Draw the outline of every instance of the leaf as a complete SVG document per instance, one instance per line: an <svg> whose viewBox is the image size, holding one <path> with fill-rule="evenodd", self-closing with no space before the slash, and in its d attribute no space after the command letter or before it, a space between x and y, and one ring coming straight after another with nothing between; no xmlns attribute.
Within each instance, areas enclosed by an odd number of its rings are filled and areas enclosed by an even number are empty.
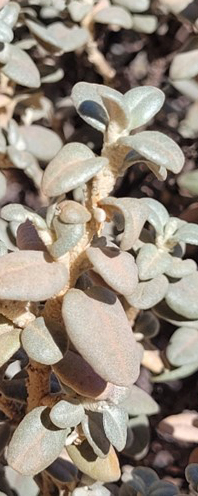
<svg viewBox="0 0 198 496"><path fill-rule="evenodd" d="M159 478L155 471L149 467L139 466L140 467L135 467L133 471L133 475L140 477L140 479L144 482L145 486L147 492L151 492L151 489L152 485L158 482L159 482Z"/></svg>
<svg viewBox="0 0 198 496"><path fill-rule="evenodd" d="M108 455L110 447L110 442L109 444L108 436L106 437L104 428L103 423L103 414L99 412L93 412L89 411L82 420L82 428L83 432L86 437L88 442L92 448L95 454L101 458L106 458Z"/></svg>
<svg viewBox="0 0 198 496"><path fill-rule="evenodd" d="M89 37L89 33L86 28L75 25L70 28L65 26L62 22L57 22L49 24L47 31L58 43L60 47L65 53L72 52L84 46L87 42Z"/></svg>
<svg viewBox="0 0 198 496"><path fill-rule="evenodd" d="M139 372L139 359L136 352L136 343L125 313L122 306L114 293L105 288L98 287L94 287L84 292L77 289L70 289L66 294L63 302L62 313L65 325L69 336L74 346L83 357L103 379L119 386L126 386L135 381ZM87 347L87 342L91 342L93 347Z"/></svg>
<svg viewBox="0 0 198 496"><path fill-rule="evenodd" d="M193 0L160 0L161 5L167 8L169 12L174 12L172 13L177 14L185 9Z"/></svg>
<svg viewBox="0 0 198 496"><path fill-rule="evenodd" d="M128 416L124 408L119 407L112 405L107 405L103 411L103 424L105 433L107 437L110 442L118 451L122 451L126 445L127 435L127 424Z"/></svg>
<svg viewBox="0 0 198 496"><path fill-rule="evenodd" d="M11 467L23 475L34 475L42 471L58 457L64 446L65 440L68 430L62 429L60 430L52 424L49 418L49 409L43 406L35 408L23 418L14 433L8 448L8 453L7 457L8 463ZM29 455L31 452L31 458Z"/></svg>
<svg viewBox="0 0 198 496"><path fill-rule="evenodd" d="M197 266L195 261L191 259L187 259L183 260L178 257L175 257L171 256L171 265L166 269L165 273L169 276L175 278L180 278L184 277L193 273L197 270Z"/></svg>
<svg viewBox="0 0 198 496"><path fill-rule="evenodd" d="M62 223L59 219L55 217L53 221L53 225L58 238L53 244L48 246L48 250L52 257L56 259L60 258L62 256L76 246L78 242L82 237L84 233L84 224L66 224Z"/></svg>
<svg viewBox="0 0 198 496"><path fill-rule="evenodd" d="M75 0L73 0L68 6L68 11L71 17L74 22L81 22L85 16L89 13L91 9L91 5L87 4L82 4L81 1Z"/></svg>
<svg viewBox="0 0 198 496"><path fill-rule="evenodd" d="M197 429L198 416L196 412L190 411L186 411L179 414L169 416L165 418L158 424L157 429L158 433L164 438L168 440L173 440L188 443L194 443L198 441L198 427Z"/></svg>
<svg viewBox="0 0 198 496"><path fill-rule="evenodd" d="M110 6L99 10L96 13L93 17L93 21L104 24L114 24L125 29L131 29L133 24L132 17L126 10L121 7L114 6Z"/></svg>
<svg viewBox="0 0 198 496"><path fill-rule="evenodd" d="M1 28L0 35L0 42L3 43L11 43L13 39L14 35L12 30L6 23L1 20L0 23Z"/></svg>
<svg viewBox="0 0 198 496"><path fill-rule="evenodd" d="M135 385L133 385L130 390L130 394L122 404L122 405L128 413L128 414L132 416L142 415L153 415L158 413L159 411L159 407L152 397L152 396L147 393L142 389L138 387Z"/></svg>
<svg viewBox="0 0 198 496"><path fill-rule="evenodd" d="M174 325L179 326L191 327L195 328L198 324L198 320L194 319L189 319L182 316L172 310L167 304L164 300L155 306L154 311L157 316L169 322Z"/></svg>
<svg viewBox="0 0 198 496"><path fill-rule="evenodd" d="M184 156L181 150L177 144L170 138L163 134L157 131L143 131L132 136L126 137L122 137L118 139L118 143L126 147L126 154L129 153L132 149L139 153L142 157L156 166L158 168L152 172L159 174L156 176L160 179L161 174L165 178L164 174L166 174L166 169L171 171L175 173L179 173L184 165ZM147 163L148 167L150 167L150 163Z"/></svg>
<svg viewBox="0 0 198 496"><path fill-rule="evenodd" d="M10 222L15 221L19 223L23 223L28 219L36 226L40 229L46 229L47 227L45 220L38 214L27 207L20 204L14 203L10 203L12 204L5 205L1 210L1 217L6 220Z"/></svg>
<svg viewBox="0 0 198 496"><path fill-rule="evenodd" d="M134 330L136 334L141 335L142 335L142 339L149 339L157 335L159 331L160 327L160 324L158 318L150 311L143 311L145 312L140 312L135 322L135 328Z"/></svg>
<svg viewBox="0 0 198 496"><path fill-rule="evenodd" d="M194 328L179 327L173 334L170 339L166 352L167 357L170 363L175 366L181 366L186 364L190 364L196 361L197 356L198 352L198 330Z"/></svg>
<svg viewBox="0 0 198 496"><path fill-rule="evenodd" d="M193 49L195 50L190 50L182 53L176 54L170 66L169 74L170 78L174 80L187 78L188 79L192 78L198 74L198 49Z"/></svg>
<svg viewBox="0 0 198 496"><path fill-rule="evenodd" d="M196 463L191 463L186 467L185 472L185 476L188 482L192 484L193 487L196 491L198 488L198 464Z"/></svg>
<svg viewBox="0 0 198 496"><path fill-rule="evenodd" d="M169 215L166 209L163 204L152 198L141 198L141 203L146 205L149 211L148 215L148 219L149 223L153 226L157 233L162 234L163 234L163 229L169 220Z"/></svg>
<svg viewBox="0 0 198 496"><path fill-rule="evenodd" d="M68 278L68 273L66 268L62 263L52 262L51 258L44 253L39 251L20 251L6 254L0 258L0 275L1 281L0 294L0 298L3 299L27 301L27 300L36 301L45 300L55 295L66 285Z"/></svg>
<svg viewBox="0 0 198 496"><path fill-rule="evenodd" d="M0 12L0 19L6 23L6 24L12 28L16 23L17 21L20 10L20 6L17 2L11 1L10 0L9 4L5 5L3 9Z"/></svg>
<svg viewBox="0 0 198 496"><path fill-rule="evenodd" d="M193 170L193 171L182 173L177 180L178 183L180 187L186 189L191 194L197 196L198 194L198 170Z"/></svg>
<svg viewBox="0 0 198 496"><path fill-rule="evenodd" d="M72 463L60 457L59 457L48 467L47 467L46 471L50 476L53 480L54 479L59 482L67 484L67 488L72 490L76 482L78 470L77 469Z"/></svg>
<svg viewBox="0 0 198 496"><path fill-rule="evenodd" d="M156 16L152 15L134 15L133 18L133 27L134 31L140 32L143 33L150 34L154 33L157 29L158 25L158 19Z"/></svg>
<svg viewBox="0 0 198 496"><path fill-rule="evenodd" d="M79 394L85 396L89 397L94 398L100 395L104 392L107 385L106 383L93 369L81 356L74 352L69 350L60 362L54 364L53 369L55 373L62 383L70 387Z"/></svg>
<svg viewBox="0 0 198 496"><path fill-rule="evenodd" d="M116 292L123 294L129 294L133 292L138 283L137 267L133 257L131 254L121 251L115 247L106 247L102 248L96 247L89 247L86 251L88 258L93 266L93 270L100 275L109 286Z"/></svg>
<svg viewBox="0 0 198 496"><path fill-rule="evenodd" d="M6 138L5 138L3 133L1 129L0 130L0 153L4 154L5 152L6 154L6 149L7 145L6 142Z"/></svg>
<svg viewBox="0 0 198 496"><path fill-rule="evenodd" d="M171 264L171 256L165 250L159 249L153 244L148 243L143 245L141 249L139 250L138 255L136 259L136 263L138 268L139 276L140 280L145 280L152 279L159 275L164 273L168 269Z"/></svg>
<svg viewBox="0 0 198 496"><path fill-rule="evenodd" d="M20 126L20 132L25 142L27 150L35 156L38 160L47 161L51 160L59 151L63 145L62 141L56 133L50 129L37 125L32 125L30 126Z"/></svg>
<svg viewBox="0 0 198 496"><path fill-rule="evenodd" d="M69 143L62 148L56 156L49 164L45 170L42 183L43 193L49 196L57 196L68 192L86 182L96 175L102 168L108 164L108 160L105 158L95 157L94 154L86 145L78 143Z"/></svg>
<svg viewBox="0 0 198 496"><path fill-rule="evenodd" d="M101 97L98 91L98 85L93 84L84 82L79 82L75 84L72 90L71 96L75 107L82 119L93 127L100 131L104 133L109 122L109 116Z"/></svg>
<svg viewBox="0 0 198 496"><path fill-rule="evenodd" d="M148 215L148 208L143 205L140 200L133 198L123 198L119 199L111 197L100 200L100 204L104 209L107 212L108 216L112 216L114 212L121 212L124 218L124 230L121 241L120 246L121 250L127 250L131 249L139 237L143 227L147 219Z"/></svg>
<svg viewBox="0 0 198 496"><path fill-rule="evenodd" d="M120 5L124 7L125 7L133 12L142 12L147 11L150 5L150 0L141 0L141 2L138 1L140 0L113 0L112 3Z"/></svg>
<svg viewBox="0 0 198 496"><path fill-rule="evenodd" d="M53 35L50 31L49 28L46 28L42 25L30 19L26 19L26 24L30 31L34 35L36 39L46 51L59 52L61 49L60 42Z"/></svg>
<svg viewBox="0 0 198 496"><path fill-rule="evenodd" d="M164 480L159 480L151 485L149 490L150 496L161 496L163 493L163 496L182 496L180 492L176 485L168 481Z"/></svg>
<svg viewBox="0 0 198 496"><path fill-rule="evenodd" d="M198 370L198 366L197 361L190 364L186 364L172 370L167 370L161 374L158 375L152 378L152 382L156 383L161 382L174 381L178 379L182 379L186 377L188 377L193 374Z"/></svg>
<svg viewBox="0 0 198 496"><path fill-rule="evenodd" d="M2 72L9 78L18 84L31 88L39 88L40 84L40 77L39 72L36 66L29 55L24 51L14 45L10 45L10 50L9 59L7 63L2 67Z"/></svg>
<svg viewBox="0 0 198 496"><path fill-rule="evenodd" d="M139 283L137 287L134 292L130 295L125 296L129 304L139 309L146 310L151 308L162 300L165 296L167 292L169 284L167 279L164 275L160 275L149 281Z"/></svg>
<svg viewBox="0 0 198 496"><path fill-rule="evenodd" d="M125 93L123 97L124 103L127 109L130 114L130 124L128 128L130 131L139 127L145 124L154 117L156 113L160 110L164 102L165 97L163 92L157 88L150 86L143 86L134 88ZM140 6L139 0L138 1Z"/></svg>
<svg viewBox="0 0 198 496"><path fill-rule="evenodd" d="M19 329L15 329L11 330L8 330L0 334L0 347L1 351L0 358L0 367L10 359L19 349L21 345L20 342L20 334L21 330Z"/></svg>
<svg viewBox="0 0 198 496"><path fill-rule="evenodd" d="M91 218L91 214L87 208L79 203L76 202L71 200L66 200L58 204L58 209L60 212L58 217L62 222L72 224L76 224L89 222Z"/></svg>
<svg viewBox="0 0 198 496"><path fill-rule="evenodd" d="M45 321L43 317L38 317L32 322L27 325L22 332L21 339L23 348L31 359L43 364L47 365L51 365L61 360L67 348L67 337L66 333L58 323L55 324L49 320Z"/></svg>
<svg viewBox="0 0 198 496"><path fill-rule="evenodd" d="M78 469L90 477L95 480L99 480L102 482L113 482L119 479L121 474L117 457L115 451L111 445L108 456L104 460L96 456L86 440L79 446L71 445L67 447L67 451L69 455L73 462L77 465Z"/></svg>
<svg viewBox="0 0 198 496"><path fill-rule="evenodd" d="M189 244L198 245L198 225L197 225L193 223L187 223L179 228L173 237L173 239L175 239L179 241L182 241Z"/></svg>
<svg viewBox="0 0 198 496"><path fill-rule="evenodd" d="M189 319L198 319L198 301L197 297L198 285L198 271L184 277L177 282L169 284L169 287L165 297L166 301L170 308L179 314Z"/></svg>
<svg viewBox="0 0 198 496"><path fill-rule="evenodd" d="M69 400L62 400L57 402L52 408L49 415L51 420L53 424L60 428L66 428L75 427L80 424L83 419L85 415L84 409L82 405L78 400L72 398Z"/></svg>
<svg viewBox="0 0 198 496"><path fill-rule="evenodd" d="M132 443L128 447L124 449L124 454L131 458L131 457L136 460L140 460L145 457L147 453L150 440L150 428L148 419L146 415L140 415L137 417L131 418L129 421L129 432L131 431L133 436L132 439Z"/></svg>

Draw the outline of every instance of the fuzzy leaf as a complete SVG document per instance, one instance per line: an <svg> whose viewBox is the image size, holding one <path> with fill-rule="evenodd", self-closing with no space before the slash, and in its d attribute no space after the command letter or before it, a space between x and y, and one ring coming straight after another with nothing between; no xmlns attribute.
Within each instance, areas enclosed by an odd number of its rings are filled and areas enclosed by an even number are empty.
<svg viewBox="0 0 198 496"><path fill-rule="evenodd" d="M162 300L166 294L168 289L169 284L167 279L164 275L160 275L149 281L139 283L137 287L134 292L130 295L125 296L129 304L139 309L145 310L151 308Z"/></svg>
<svg viewBox="0 0 198 496"><path fill-rule="evenodd" d="M169 74L170 78L174 80L187 78L188 79L192 78L198 74L198 49L193 49L195 50L190 50L183 53L176 54L171 64Z"/></svg>
<svg viewBox="0 0 198 496"><path fill-rule="evenodd" d="M45 469L49 465L58 457L64 446L65 440L68 430L62 429L60 430L52 424L49 418L49 409L43 406L34 409L23 418L13 435L13 436L9 445L7 459L10 466L23 475L34 475ZM31 457L28 455L31 451Z"/></svg>
<svg viewBox="0 0 198 496"><path fill-rule="evenodd" d="M122 404L122 405L128 413L129 415L133 416L142 415L140 414L147 415L153 415L159 412L159 407L158 405L152 397L142 389L138 387L134 384L131 388L129 396L126 399Z"/></svg>
<svg viewBox="0 0 198 496"><path fill-rule="evenodd" d="M114 212L121 212L124 218L124 232L122 235L120 246L121 250L128 250L132 248L135 243L138 239L142 229L147 219L148 215L148 208L142 204L140 200L133 198L124 198L118 199L113 197L109 197L100 201L100 204L105 210L109 216L112 216Z"/></svg>
<svg viewBox="0 0 198 496"><path fill-rule="evenodd" d="M117 481L120 477L120 470L118 460L115 451L111 445L108 455L104 460L96 456L86 440L80 446L70 445L72 446L67 446L67 450L70 457L74 463L81 471L90 477L95 480L99 480L102 482L110 482Z"/></svg>
<svg viewBox="0 0 198 496"><path fill-rule="evenodd" d="M58 238L52 245L48 246L48 250L53 258L57 259L62 256L76 246L78 242L82 237L84 233L84 224L65 224L61 222L58 218L54 218L53 225Z"/></svg>
<svg viewBox="0 0 198 496"><path fill-rule="evenodd" d="M157 233L162 234L164 226L166 225L169 219L169 215L166 209L161 203L156 200L152 198L141 198L141 203L146 205L149 211L148 216L148 220L152 226L153 226Z"/></svg>
<svg viewBox="0 0 198 496"><path fill-rule="evenodd" d="M93 412L89 411L84 417L82 421L82 429L86 437L88 442L92 448L95 454L101 458L106 458L108 455L110 447L110 444L105 432L103 424L103 417L102 413L98 412Z"/></svg>
<svg viewBox="0 0 198 496"><path fill-rule="evenodd" d="M80 404L78 400L72 398L69 400L62 400L55 404L52 408L50 412L50 418L53 423L53 424L62 429L63 428L67 428L74 427L81 423L85 415L84 409L82 405L83 404Z"/></svg>
<svg viewBox="0 0 198 496"><path fill-rule="evenodd" d="M151 34L157 30L158 24L158 19L156 16L152 15L134 15L133 18L133 27L134 31L140 32L142 33Z"/></svg>
<svg viewBox="0 0 198 496"><path fill-rule="evenodd" d="M179 228L173 237L173 239L175 239L179 241L182 241L189 244L198 245L198 225L197 225L193 223L187 223Z"/></svg>
<svg viewBox="0 0 198 496"><path fill-rule="evenodd" d="M121 7L114 6L110 6L99 10L98 11L93 17L94 21L99 23L106 24L114 24L125 29L131 29L131 28L133 24L132 17L126 10Z"/></svg>
<svg viewBox="0 0 198 496"><path fill-rule="evenodd" d="M193 320L184 317L173 311L167 304L165 300L163 300L158 304L154 307L154 311L157 316L162 319L171 323L176 326L194 327L192 328L194 328L198 326L198 320L196 319L191 319Z"/></svg>
<svg viewBox="0 0 198 496"><path fill-rule="evenodd" d="M22 345L24 349L30 358L40 363L47 365L51 365L61 360L67 348L67 338L66 333L56 322L56 325L49 321L45 321L43 317L38 317L32 322L27 325L22 332L21 341L22 339Z"/></svg>
<svg viewBox="0 0 198 496"><path fill-rule="evenodd" d="M131 294L136 287L138 283L137 267L132 255L128 253L119 251L117 248L111 247L106 247L102 248L96 247L89 247L86 251L88 257L93 266L93 270L100 275L109 286L116 292L123 294Z"/></svg>
<svg viewBox="0 0 198 496"><path fill-rule="evenodd" d="M125 7L133 12L142 12L147 11L150 5L150 0L141 0L141 2L138 0L113 0L112 3L120 5L123 7Z"/></svg>
<svg viewBox="0 0 198 496"><path fill-rule="evenodd" d="M27 207L24 206L20 204L14 203L10 203L12 204L5 205L1 210L1 217L6 220L10 222L15 221L19 223L23 223L28 219L33 222L34 225L41 229L46 229L46 223L44 219L39 215Z"/></svg>
<svg viewBox="0 0 198 496"><path fill-rule="evenodd" d="M143 131L132 136L121 138L119 138L118 143L126 147L126 154L130 152L131 149L135 150L140 156L149 161L148 166L149 168L151 162L151 168L153 163L155 167L157 166L156 170L151 169L156 174L159 179L166 177L166 169L171 171L175 173L179 173L184 165L184 156L181 150L177 144L170 138L163 134L157 131ZM126 160L130 160L129 154Z"/></svg>
<svg viewBox="0 0 198 496"><path fill-rule="evenodd" d="M56 39L60 47L65 53L72 52L82 47L87 43L89 36L88 30L86 28L75 25L70 28L66 27L62 22L56 22L50 24L47 29L48 33L55 39Z"/></svg>
<svg viewBox="0 0 198 496"><path fill-rule="evenodd" d="M30 126L20 126L20 132L25 142L27 150L35 156L38 160L47 161L51 160L59 151L63 145L62 141L56 133L50 129L37 125L32 125Z"/></svg>
<svg viewBox="0 0 198 496"><path fill-rule="evenodd" d="M122 451L126 445L127 433L127 424L128 416L125 409L112 405L108 405L103 411L103 420L104 430L107 437L110 442L118 451Z"/></svg>
<svg viewBox="0 0 198 496"><path fill-rule="evenodd" d="M187 172L183 174L181 174L177 180L178 183L180 187L186 189L191 194L197 196L198 194L198 170L192 170L194 171Z"/></svg>
<svg viewBox="0 0 198 496"><path fill-rule="evenodd" d="M38 88L40 85L40 77L39 72L36 66L29 55L24 51L14 45L10 45L10 50L9 59L7 63L2 67L2 72L9 78L18 84L31 88Z"/></svg>
<svg viewBox="0 0 198 496"><path fill-rule="evenodd" d="M167 370L164 372L152 378L152 381L156 383L161 382L174 381L180 379L182 379L188 377L193 374L198 370L198 366L197 361L190 364L186 364L172 370Z"/></svg>
<svg viewBox="0 0 198 496"><path fill-rule="evenodd" d="M165 298L167 303L170 307L172 309L179 314L189 319L198 319L198 301L197 297L198 285L198 271L182 278L180 281L170 284Z"/></svg>
<svg viewBox="0 0 198 496"><path fill-rule="evenodd" d="M102 99L97 90L98 85L96 85L84 82L79 82L73 86L71 96L75 107L82 119L93 127L100 131L104 133L107 126L109 122L109 116Z"/></svg>
<svg viewBox="0 0 198 496"><path fill-rule="evenodd" d="M18 351L21 345L20 342L20 334L21 330L19 329L12 329L14 330L9 330L0 334L0 347L1 351L0 358L0 367L5 363L13 356L16 351Z"/></svg>
<svg viewBox="0 0 198 496"><path fill-rule="evenodd" d="M58 216L61 221L65 223L74 224L79 224L89 222L91 218L91 214L87 208L79 203L76 202L71 200L67 200L60 203L59 202L58 208L60 211L59 216Z"/></svg>
<svg viewBox="0 0 198 496"><path fill-rule="evenodd" d="M139 359L137 356L135 340L129 324L122 306L114 293L104 288L94 287L84 292L77 289L72 289L67 292L64 298L62 310L63 318L70 338L76 348L83 357L103 379L120 386L126 386L136 380L138 374L139 364ZM87 342L92 342L92 348L87 347Z"/></svg>
<svg viewBox="0 0 198 496"><path fill-rule="evenodd" d="M163 92L157 88L150 86L143 86L141 87L134 88L125 93L123 97L124 103L127 109L130 114L130 121L129 130L135 129L145 124L154 117L156 113L160 110L164 102L165 97Z"/></svg>
<svg viewBox="0 0 198 496"><path fill-rule="evenodd" d="M36 301L45 300L57 294L66 285L68 278L68 273L66 267L60 263L52 262L51 258L42 252L28 250L30 251L20 251L6 254L0 258L0 276L1 280L0 295L0 299L19 300L25 301L27 300Z"/></svg>
<svg viewBox="0 0 198 496"><path fill-rule="evenodd" d="M158 249L155 245L149 243L142 246L140 250L136 259L136 263L138 268L139 276L140 280L145 280L152 279L159 275L164 273L168 269L171 264L171 256L166 251Z"/></svg>
<svg viewBox="0 0 198 496"><path fill-rule="evenodd" d="M177 366L181 366L186 364L190 364L196 361L198 350L198 330L194 328L179 327L173 334L170 339L170 341L166 350L166 354L169 361L172 365Z"/></svg>
<svg viewBox="0 0 198 496"><path fill-rule="evenodd" d="M11 27L11 28L16 24L20 10L20 6L17 2L11 1L0 11L0 20L4 21L7 25Z"/></svg>
<svg viewBox="0 0 198 496"><path fill-rule="evenodd" d="M191 259L187 259L183 260L177 257L172 256L171 259L171 265L166 269L165 274L171 277L176 278L180 278L184 277L193 273L197 270L197 266L195 261Z"/></svg>
<svg viewBox="0 0 198 496"><path fill-rule="evenodd" d="M91 4L82 4L81 1L77 0L73 0L68 6L68 10L71 17L74 22L81 22L82 20L88 13L91 9Z"/></svg>
<svg viewBox="0 0 198 496"><path fill-rule="evenodd" d="M86 145L78 143L71 143L66 145L65 145L47 167L44 173L42 187L44 194L51 196L57 196L68 192L86 182L96 175L103 167L107 165L108 161L106 158L95 157L94 154Z"/></svg>

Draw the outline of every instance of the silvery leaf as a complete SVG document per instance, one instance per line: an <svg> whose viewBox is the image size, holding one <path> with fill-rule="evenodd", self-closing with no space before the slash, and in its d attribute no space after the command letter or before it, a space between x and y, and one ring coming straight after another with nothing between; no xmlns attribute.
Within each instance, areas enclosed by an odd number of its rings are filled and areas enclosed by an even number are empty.
<svg viewBox="0 0 198 496"><path fill-rule="evenodd" d="M160 275L149 281L144 282L140 282L134 292L130 295L125 296L129 304L136 308L145 310L151 308L162 300L165 296L167 292L169 285L167 278L163 275Z"/></svg>
<svg viewBox="0 0 198 496"><path fill-rule="evenodd" d="M16 46L10 44L10 49L9 58L8 62L3 66L2 71L6 76L18 84L32 88L38 88L40 85L40 77L39 72L36 66L29 55L25 52Z"/></svg>

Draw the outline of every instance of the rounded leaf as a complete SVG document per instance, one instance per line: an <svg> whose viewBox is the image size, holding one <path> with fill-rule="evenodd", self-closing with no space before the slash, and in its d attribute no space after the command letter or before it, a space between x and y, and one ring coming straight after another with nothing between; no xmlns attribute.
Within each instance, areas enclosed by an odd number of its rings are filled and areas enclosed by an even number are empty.
<svg viewBox="0 0 198 496"><path fill-rule="evenodd" d="M19 349L21 345L20 340L20 334L21 330L19 329L14 329L12 330L8 330L0 334L0 347L1 351L0 358L0 367L10 359Z"/></svg>
<svg viewBox="0 0 198 496"><path fill-rule="evenodd" d="M19 48L15 45L10 45L10 50L9 59L7 63L2 67L2 72L9 78L18 84L31 88L38 88L40 85L40 77L39 72L36 66L30 56L24 51Z"/></svg>
<svg viewBox="0 0 198 496"><path fill-rule="evenodd" d="M185 79L185 78L190 79L197 75L198 73L198 49L194 49L183 53L176 54L171 64L169 74L170 78L174 80Z"/></svg>
<svg viewBox="0 0 198 496"><path fill-rule="evenodd" d="M160 89L150 86L143 86L134 88L125 93L123 97L124 103L126 107L130 113L130 121L129 130L135 129L145 124L155 116L155 115L161 108L164 103L165 97L164 93ZM140 4L139 0L138 1L139 5Z"/></svg>
<svg viewBox="0 0 198 496"><path fill-rule="evenodd" d="M22 331L21 339L23 348L31 359L43 364L47 365L51 365L61 360L67 348L67 339L66 332L60 327L58 323L54 324L55 323L49 321L45 321L43 317L37 317L34 321L29 323Z"/></svg>
<svg viewBox="0 0 198 496"><path fill-rule="evenodd" d="M104 166L108 164L108 160L105 158L95 157L94 154L86 145L78 143L72 143L65 145L47 167L44 173L42 184L43 193L49 196L57 196L68 192L86 182L96 175Z"/></svg>
<svg viewBox="0 0 198 496"><path fill-rule="evenodd" d="M43 406L34 409L23 418L14 433L8 448L8 457L7 455L8 464L15 470L23 475L34 475L42 471L58 457L64 446L66 435L68 431L64 429L59 430L51 422L49 418L49 409Z"/></svg>
<svg viewBox="0 0 198 496"><path fill-rule="evenodd" d="M130 295L125 296L129 304L139 309L145 310L151 308L162 300L166 294L168 289L169 284L167 279L164 275L160 275L149 281L139 283L137 287L134 292Z"/></svg>
<svg viewBox="0 0 198 496"><path fill-rule="evenodd" d="M181 278L191 274L197 270L197 265L195 261L191 259L187 259L183 260L178 257L175 257L171 256L171 263L169 267L165 270L165 274L169 276L178 279L176 278Z"/></svg>
<svg viewBox="0 0 198 496"><path fill-rule="evenodd" d="M122 451L126 445L127 435L127 424L128 416L125 409L112 405L108 405L103 411L103 424L105 433L107 437L110 442L118 451Z"/></svg>
<svg viewBox="0 0 198 496"><path fill-rule="evenodd" d="M122 306L115 294L107 289L98 287L94 287L84 292L77 289L72 289L67 292L64 298L62 310L63 317L69 337L78 351L83 357L103 379L120 386L126 386L135 381L138 375L139 367L139 358L137 357L136 344L132 331ZM87 342L91 342L93 347L87 347Z"/></svg>
<svg viewBox="0 0 198 496"><path fill-rule="evenodd" d="M141 2L138 0L113 0L112 3L120 5L124 7L125 7L133 12L142 12L147 11L150 5L150 0L141 0Z"/></svg>
<svg viewBox="0 0 198 496"><path fill-rule="evenodd" d="M110 447L109 441L106 436L103 424L103 414L99 412L88 411L84 417L82 421L82 429L86 437L88 442L92 448L95 454L101 458L106 458L108 455Z"/></svg>
<svg viewBox="0 0 198 496"><path fill-rule="evenodd" d="M191 194L197 196L198 194L198 170L193 170L180 175L177 181L180 187L186 189Z"/></svg>
<svg viewBox="0 0 198 496"><path fill-rule="evenodd" d="M71 200L67 200L62 202L58 204L58 209L60 212L58 216L61 221L65 223L73 224L77 224L89 222L91 218L91 214L87 208L79 203L76 202Z"/></svg>
<svg viewBox="0 0 198 496"><path fill-rule="evenodd" d="M50 412L50 417L53 424L60 428L66 428L75 427L79 424L81 423L85 414L84 409L82 405L79 401L72 398L69 400L62 400L55 404L52 408Z"/></svg>
<svg viewBox="0 0 198 496"><path fill-rule="evenodd" d="M72 445L66 447L69 455L72 460L77 466L79 470L93 479L98 480L102 482L110 482L117 481L120 477L121 473L120 472L119 464L117 456L112 446L111 446L107 457L103 459L100 458L95 455L92 449L86 440L79 446Z"/></svg>
<svg viewBox="0 0 198 496"><path fill-rule="evenodd" d="M170 339L170 341L166 350L166 354L169 361L172 365L176 366L180 366L186 364L190 364L196 361L197 356L198 352L198 329L193 328L179 327L173 334Z"/></svg>
<svg viewBox="0 0 198 496"><path fill-rule="evenodd" d="M164 273L168 269L171 264L171 257L168 252L158 248L152 244L148 243L143 245L139 251L138 255L136 259L136 263L138 268L139 276L140 280L145 280L152 279L157 276Z"/></svg>
<svg viewBox="0 0 198 496"><path fill-rule="evenodd" d="M51 160L59 151L63 145L61 139L55 132L50 129L37 125L32 125L30 126L22 126L19 128L26 145L26 149L35 156L38 160L47 161Z"/></svg>
<svg viewBox="0 0 198 496"><path fill-rule="evenodd" d="M198 288L198 271L184 277L177 282L169 284L169 287L165 298L167 303L170 307L173 310L179 314L189 319L198 319L198 300L197 296Z"/></svg>
<svg viewBox="0 0 198 496"><path fill-rule="evenodd" d="M28 251L19 251L7 254L1 257L0 258L0 276L1 280L0 295L1 299L17 300L28 301L26 300L36 301L45 300L55 295L61 291L66 284L68 279L68 273L66 268L62 263L53 262L51 258L43 252L30 250Z"/></svg>
<svg viewBox="0 0 198 496"><path fill-rule="evenodd" d="M129 396L126 399L122 404L122 405L128 413L130 415L135 417L135 416L143 414L144 415L153 415L159 412L159 407L158 405L152 397L152 396L147 393L147 392L140 388L135 385L134 384L131 388Z"/></svg>
<svg viewBox="0 0 198 496"><path fill-rule="evenodd" d="M109 286L115 291L122 294L131 294L136 287L138 283L138 279L137 268L136 264L132 255L126 252L122 252L118 249L113 247L106 247L102 248L96 247L89 247L86 251L88 257L93 266L93 270L100 275Z"/></svg>
<svg viewBox="0 0 198 496"><path fill-rule="evenodd" d="M125 29L131 29L131 28L133 24L132 17L126 10L121 7L113 6L109 6L111 7L106 7L97 11L93 18L95 22L101 23L104 24L114 24Z"/></svg>

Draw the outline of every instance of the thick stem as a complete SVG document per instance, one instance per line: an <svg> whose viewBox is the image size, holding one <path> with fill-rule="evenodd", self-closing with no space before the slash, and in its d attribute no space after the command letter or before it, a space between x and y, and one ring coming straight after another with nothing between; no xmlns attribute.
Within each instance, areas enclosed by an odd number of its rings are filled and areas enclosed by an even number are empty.
<svg viewBox="0 0 198 496"><path fill-rule="evenodd" d="M39 363L32 360L30 360L28 365L26 369L28 373L27 386L28 397L27 402L27 413L36 407L41 404L42 398L49 393L49 384L51 369L51 367Z"/></svg>

